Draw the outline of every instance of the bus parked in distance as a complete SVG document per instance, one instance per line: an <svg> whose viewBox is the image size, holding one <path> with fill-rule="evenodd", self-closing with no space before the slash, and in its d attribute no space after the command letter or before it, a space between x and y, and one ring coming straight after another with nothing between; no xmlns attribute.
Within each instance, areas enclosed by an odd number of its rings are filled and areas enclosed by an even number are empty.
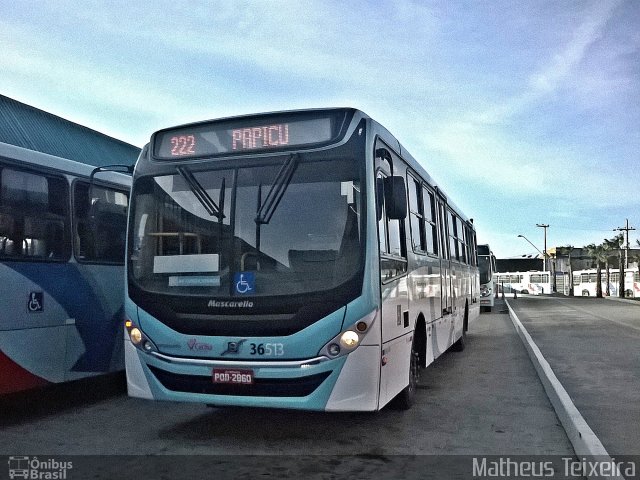
<svg viewBox="0 0 640 480"><path fill-rule="evenodd" d="M154 132L135 167L128 234L126 321L129 334L125 346L128 392L133 397L223 405L334 411L375 411L394 401L399 408L409 408L414 399L420 371L450 347L462 350L468 325L478 317L480 293L474 227L420 165L384 127L356 109L324 109L263 114L202 122Z"/></svg>
<svg viewBox="0 0 640 480"><path fill-rule="evenodd" d="M596 296L597 273L596 269L588 269L584 270L578 270L573 272L573 282L574 296ZM631 298L640 297L640 275L637 268L635 269L629 269L625 270L625 298ZM608 280L609 286L609 296L619 297L620 276L618 269L610 269L610 275ZM607 281L606 270L601 270L601 282L603 295L606 295L607 289L606 290Z"/></svg>
<svg viewBox="0 0 640 480"><path fill-rule="evenodd" d="M122 340L124 273L123 269L130 176L116 173L102 174L90 190L89 183L92 166L11 145L0 143L0 304L0 395L122 369L124 365Z"/></svg>
<svg viewBox="0 0 640 480"><path fill-rule="evenodd" d="M551 280L551 276L549 272L539 271L531 271L527 272L498 272L494 277L496 287L500 293L504 292L506 294L510 293L540 295L552 293Z"/></svg>
<svg viewBox="0 0 640 480"><path fill-rule="evenodd" d="M495 280L494 275L496 271L496 259L488 244L478 245L477 250L478 262L480 281L480 305L481 311L486 311L491 312L495 301Z"/></svg>

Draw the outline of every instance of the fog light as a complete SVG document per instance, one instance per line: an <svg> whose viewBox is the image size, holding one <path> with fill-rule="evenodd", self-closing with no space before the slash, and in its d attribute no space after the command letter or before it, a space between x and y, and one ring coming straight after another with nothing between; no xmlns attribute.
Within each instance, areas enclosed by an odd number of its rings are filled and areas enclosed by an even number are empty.
<svg viewBox="0 0 640 480"><path fill-rule="evenodd" d="M142 340L142 334L140 330L135 327L131 329L129 333L131 341L136 345L138 345Z"/></svg>
<svg viewBox="0 0 640 480"><path fill-rule="evenodd" d="M148 352L152 350L153 348L153 347L150 341L146 340L145 340L142 345L144 350Z"/></svg>
<svg viewBox="0 0 640 480"><path fill-rule="evenodd" d="M339 355L340 351L340 347L338 344L332 343L334 344L330 344L328 348L328 351L330 355L335 356Z"/></svg>
<svg viewBox="0 0 640 480"><path fill-rule="evenodd" d="M359 337L357 333L353 331L349 330L343 333L340 339L340 342L343 347L351 349L356 347L359 342Z"/></svg>

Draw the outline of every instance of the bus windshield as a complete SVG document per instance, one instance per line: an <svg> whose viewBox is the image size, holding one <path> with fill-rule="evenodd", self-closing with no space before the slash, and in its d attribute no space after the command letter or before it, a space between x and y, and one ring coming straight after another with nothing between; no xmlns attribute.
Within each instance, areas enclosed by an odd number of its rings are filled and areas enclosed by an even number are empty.
<svg viewBox="0 0 640 480"><path fill-rule="evenodd" d="M144 291L175 295L229 297L296 295L333 289L354 278L362 269L363 232L361 218L362 203L360 169L354 158L326 153L286 155L243 160L242 166L216 168L220 163L207 163L206 167L179 167L171 174L138 178L133 190L133 221L130 231L130 278Z"/></svg>
<svg viewBox="0 0 640 480"><path fill-rule="evenodd" d="M490 282L493 274L493 271L491 263L491 256L479 255L478 258L478 263L480 278L480 284L486 284Z"/></svg>

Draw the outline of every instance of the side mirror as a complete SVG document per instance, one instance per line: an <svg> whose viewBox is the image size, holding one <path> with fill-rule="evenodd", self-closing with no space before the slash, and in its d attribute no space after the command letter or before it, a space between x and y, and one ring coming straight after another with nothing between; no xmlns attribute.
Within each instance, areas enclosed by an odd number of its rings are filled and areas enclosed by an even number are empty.
<svg viewBox="0 0 640 480"><path fill-rule="evenodd" d="M384 201L388 218L393 219L402 220L406 218L407 214L407 196L406 185L403 177L399 176L384 177Z"/></svg>
<svg viewBox="0 0 640 480"><path fill-rule="evenodd" d="M116 165L106 165L97 167L93 169L90 175L89 179L88 202L88 206L90 210L92 206L92 197L94 181L94 177L97 173L104 172L117 172L132 175L134 171L135 165L114 164Z"/></svg>

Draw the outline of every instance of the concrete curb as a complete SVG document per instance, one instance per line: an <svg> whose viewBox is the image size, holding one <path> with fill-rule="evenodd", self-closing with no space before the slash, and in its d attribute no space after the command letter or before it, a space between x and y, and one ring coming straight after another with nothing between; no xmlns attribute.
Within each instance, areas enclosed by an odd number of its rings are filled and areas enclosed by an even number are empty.
<svg viewBox="0 0 640 480"><path fill-rule="evenodd" d="M578 458L585 457L592 457L588 460L609 463L614 462L603 445L577 409L566 391L528 332L519 319L507 299L505 299L512 322L528 353L554 409L564 428ZM619 480L624 480L623 476L612 476L607 478ZM587 475L587 478L604 478L600 476L594 477Z"/></svg>

